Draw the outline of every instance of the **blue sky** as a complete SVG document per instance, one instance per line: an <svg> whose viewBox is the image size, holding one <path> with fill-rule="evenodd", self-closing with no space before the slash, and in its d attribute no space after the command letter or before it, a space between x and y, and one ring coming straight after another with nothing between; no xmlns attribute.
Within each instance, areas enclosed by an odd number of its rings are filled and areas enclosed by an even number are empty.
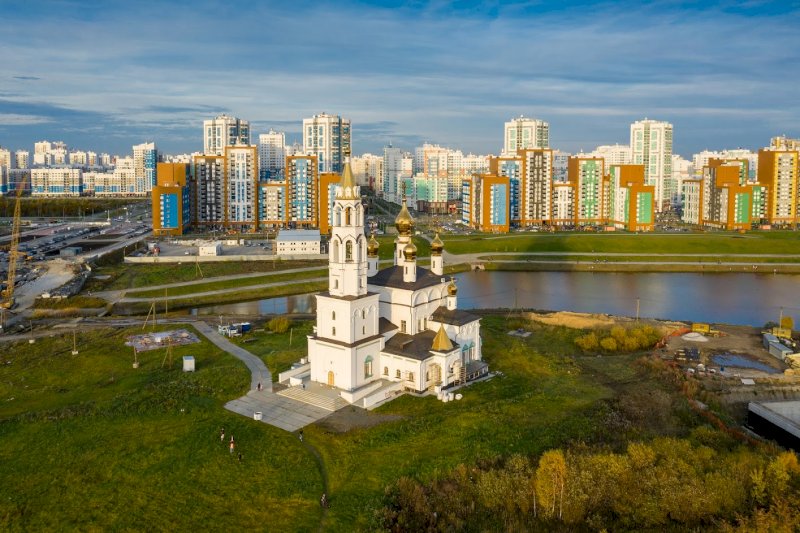
<svg viewBox="0 0 800 533"><path fill-rule="evenodd" d="M116 1L5 0L1 1L0 146L32 149L34 140L62 140L77 148L128 154L131 145L154 139L163 152L192 152L202 148L202 120L223 112L250 120L253 137L273 127L299 139L301 119L325 111L352 119L354 153L379 152L387 142L409 149L426 140L477 153L497 153L501 147L503 122L521 114L550 122L552 146L572 152L614 142L628 143L630 122L646 117L674 123L675 151L685 156L705 148L762 147L777 133L800 137L800 1L698 2L536 2L339 1L323 2Z"/></svg>

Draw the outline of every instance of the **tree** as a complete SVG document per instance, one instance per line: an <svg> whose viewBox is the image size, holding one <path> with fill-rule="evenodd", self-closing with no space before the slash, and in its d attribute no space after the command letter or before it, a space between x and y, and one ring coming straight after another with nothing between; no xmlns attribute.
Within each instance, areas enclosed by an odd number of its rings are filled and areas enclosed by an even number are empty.
<svg viewBox="0 0 800 533"><path fill-rule="evenodd" d="M567 469L566 462L563 452L557 448L544 453L540 459L536 473L536 479L535 484L537 497L541 514L547 518L562 518Z"/></svg>
<svg viewBox="0 0 800 533"><path fill-rule="evenodd" d="M617 340L613 337L605 337L600 341L600 345L605 351L610 352L616 352L618 348Z"/></svg>

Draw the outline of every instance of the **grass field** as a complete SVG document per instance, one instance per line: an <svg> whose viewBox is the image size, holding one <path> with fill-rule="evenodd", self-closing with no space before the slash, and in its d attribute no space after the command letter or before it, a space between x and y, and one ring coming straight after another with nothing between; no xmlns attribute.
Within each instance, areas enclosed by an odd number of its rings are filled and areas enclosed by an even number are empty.
<svg viewBox="0 0 800 533"><path fill-rule="evenodd" d="M743 235L736 233L672 234L643 234L639 235L623 234L518 234L503 236L461 236L449 235L443 236L446 251L455 254L505 252L517 252L521 253L538 252L625 253L651 254L658 253L671 254L686 253L709 254L737 253L746 254L796 254L800 243L800 233L788 231L754 232Z"/></svg>
<svg viewBox="0 0 800 533"><path fill-rule="evenodd" d="M201 530L221 528L233 530L307 531L319 529L322 516L317 502L323 481L313 457L293 435L224 411L222 403L243 393L250 379L244 365L205 342L176 349L174 367L162 370L163 349L140 354L141 368L131 369L132 353L122 346L125 336L138 330L103 329L79 334L79 355L71 355L71 334L42 339L35 344L8 345L0 367L0 462L0 528L7 530ZM363 417L383 420L391 414L394 420L340 432L323 423L305 428L306 441L320 453L327 473L331 505L321 530L344 532L374 530L373 513L382 503L385 488L403 475L429 481L457 466L516 453L532 454L574 442L598 443L623 450L627 439L684 433L697 421L660 382L633 363L635 356L577 357L572 343L580 331L491 316L483 318L484 358L503 375L463 389L464 400L445 404L432 397L403 396ZM254 333L254 340L241 345L263 358L274 373L305 353L305 336L311 323L295 323L290 347L287 334ZM245 459L241 465L218 441L219 427L235 435ZM184 353L196 356L197 373L181 373L178 362ZM534 332L527 340L506 335L507 330L523 325ZM633 421L616 427L610 420Z"/></svg>
<svg viewBox="0 0 800 533"><path fill-rule="evenodd" d="M296 362L307 355L307 341L306 336L311 333L313 324L308 321L295 321L290 325L290 330L283 333L274 333L267 330L256 330L243 336L232 339L232 341L262 358L272 374L273 381L277 381L278 374L291 368L291 364Z"/></svg>
<svg viewBox="0 0 800 533"><path fill-rule="evenodd" d="M325 277L328 273L327 268L305 272L276 274L236 279L221 280L175 287L169 289L167 293L170 296L186 295L210 291L230 289L240 289L244 287L270 283L275 283L287 281L293 281L314 278ZM163 297L165 293L163 289L130 291L125 296L139 298L156 298Z"/></svg>
<svg viewBox="0 0 800 533"><path fill-rule="evenodd" d="M4 345L0 378L0 465L0 528L6 531L91 530L204 530L220 528L292 531L314 529L321 519L317 501L321 479L312 457L296 444L296 439L284 432L224 411L223 402L244 393L250 378L243 364L205 342L175 349L173 368L161 369L164 349L139 354L141 365L136 371L130 366L134 355L123 345L125 334L141 332L137 330L102 330L79 334L79 356L71 355L72 335L41 339L35 344ZM243 460L241 465L219 440L220 427L235 435ZM184 353L196 356L197 373L182 373L179 361Z"/></svg>
<svg viewBox="0 0 800 533"><path fill-rule="evenodd" d="M218 262L200 263L202 277L198 272L196 264L192 262L185 263L131 264L120 263L115 265L96 268L92 277L85 286L84 291L91 291L114 290L144 288L149 286L200 280L208 278L248 273L271 272L290 269L312 267L316 266L321 267L326 266L324 261L246 261L244 262ZM98 279L98 277L110 276L106 279Z"/></svg>

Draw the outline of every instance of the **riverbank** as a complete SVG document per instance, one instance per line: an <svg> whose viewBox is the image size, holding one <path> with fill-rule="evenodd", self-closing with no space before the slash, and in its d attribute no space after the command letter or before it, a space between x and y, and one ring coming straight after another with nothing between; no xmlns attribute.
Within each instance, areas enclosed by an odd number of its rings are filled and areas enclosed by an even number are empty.
<svg viewBox="0 0 800 533"><path fill-rule="evenodd" d="M476 261L469 264L471 269L476 270L506 271L559 272L628 272L633 273L642 272L699 273L728 273L732 272L800 274L800 263L761 263L721 262L717 263L709 262L700 263L687 261L655 261L651 262L639 261L582 261L576 260L554 261L538 260L514 261L494 260L490 261Z"/></svg>

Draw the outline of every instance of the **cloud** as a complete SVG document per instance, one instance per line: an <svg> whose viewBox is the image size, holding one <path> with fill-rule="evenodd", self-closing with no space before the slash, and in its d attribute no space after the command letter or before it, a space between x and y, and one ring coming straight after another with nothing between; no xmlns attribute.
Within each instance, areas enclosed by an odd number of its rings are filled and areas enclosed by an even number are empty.
<svg viewBox="0 0 800 533"><path fill-rule="evenodd" d="M28 123L0 124L0 134L29 143L35 138L75 132L73 143L95 142L122 152L145 136L174 151L197 151L202 143L201 121L223 112L251 120L253 138L272 127L299 136L302 118L324 111L343 115L353 120L354 152L379 152L384 142L415 143L424 138L482 154L499 149L503 122L522 113L550 121L552 141L569 150L573 139L600 144L627 140L630 121L649 115L674 122L676 149L687 153L717 142L758 147L778 132L799 135L800 113L794 92L800 81L796 26L798 4L752 1L747 3L529 2L413 2L301 1L294 4L260 3L235 11L220 1L203 0L193 3L144 0L132 12L124 1L95 2L92 8L74 8L81 2L44 0L12 8L0 4L0 16L8 23L0 38L6 71L27 73L9 78L3 92L0 113L48 118L37 131ZM81 138L77 131L96 124L112 134ZM213 22L213 32L196 31ZM44 77L48 83L29 83Z"/></svg>
<svg viewBox="0 0 800 533"><path fill-rule="evenodd" d="M11 126L28 125L43 124L52 122L52 118L40 116L10 113L0 113L0 125L5 126Z"/></svg>

